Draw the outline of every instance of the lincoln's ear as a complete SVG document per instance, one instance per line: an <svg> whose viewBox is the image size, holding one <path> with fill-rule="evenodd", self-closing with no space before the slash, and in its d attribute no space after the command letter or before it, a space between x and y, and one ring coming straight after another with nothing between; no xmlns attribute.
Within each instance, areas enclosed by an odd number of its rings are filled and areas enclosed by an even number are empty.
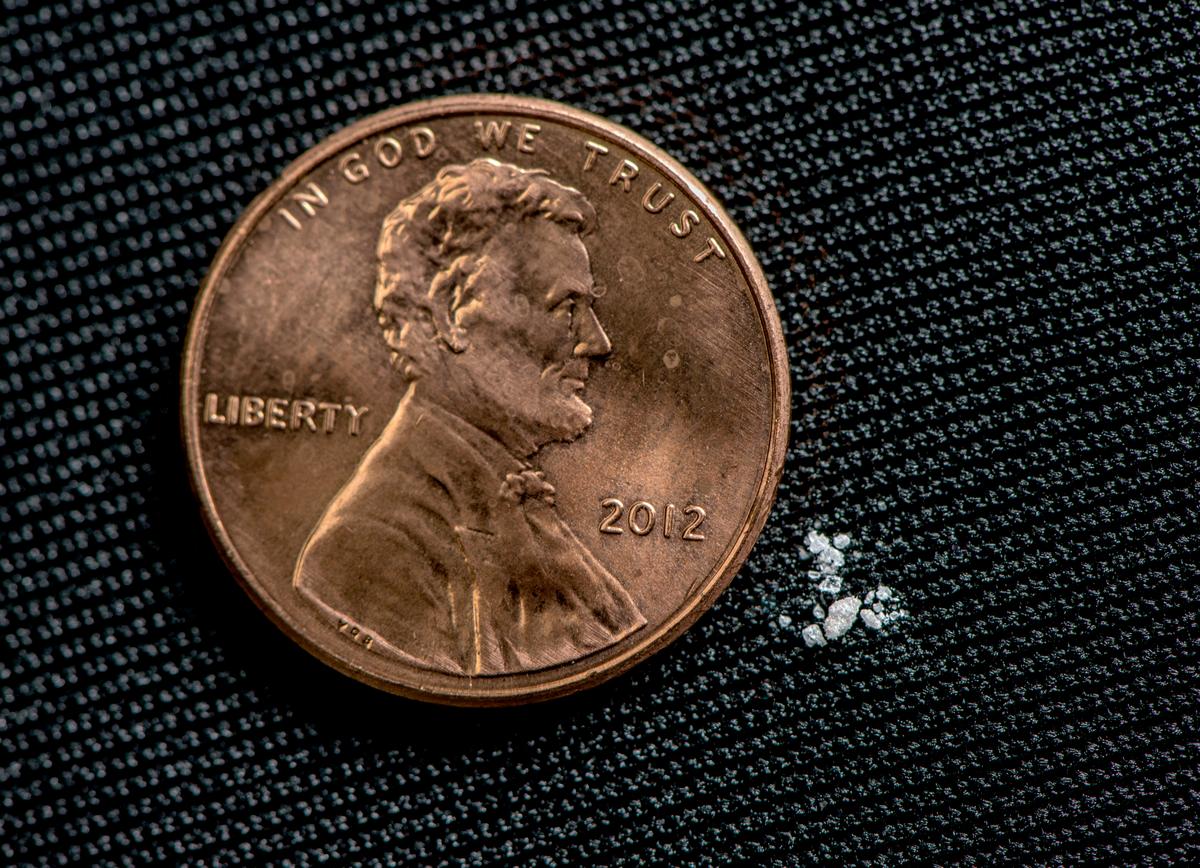
<svg viewBox="0 0 1200 868"><path fill-rule="evenodd" d="M470 303L477 291L477 284L488 263L487 257L465 255L458 258L434 278L429 293L432 303L430 313L432 323L437 335L453 353L461 353L470 346L467 330L457 322L457 314L460 308Z"/></svg>
<svg viewBox="0 0 1200 868"><path fill-rule="evenodd" d="M403 332L407 325L392 324L394 325L384 328L383 334L385 342L392 353L394 362L397 355L406 352L405 338Z"/></svg>
<svg viewBox="0 0 1200 868"><path fill-rule="evenodd" d="M469 342L466 330L461 326L454 322L453 312L450 308L439 305L432 312L431 325L439 338L455 353L461 353L469 347Z"/></svg>
<svg viewBox="0 0 1200 868"><path fill-rule="evenodd" d="M409 310L403 320L392 319L389 324L384 324L383 334L385 342L391 352L391 362L406 378L413 379L422 376L437 368L430 358L430 353L439 352L437 331L427 312Z"/></svg>

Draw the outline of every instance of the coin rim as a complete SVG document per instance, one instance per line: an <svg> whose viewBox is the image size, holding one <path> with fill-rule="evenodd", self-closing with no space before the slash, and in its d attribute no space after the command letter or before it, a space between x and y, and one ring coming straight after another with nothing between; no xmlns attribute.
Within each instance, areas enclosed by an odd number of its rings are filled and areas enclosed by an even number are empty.
<svg viewBox="0 0 1200 868"><path fill-rule="evenodd" d="M335 132L294 160L267 189L254 198L223 240L198 291L185 340L181 376L181 425L191 486L200 503L204 524L223 560L249 597L286 635L322 662L364 683L407 698L449 705L476 707L510 705L551 699L602 683L630 669L680 637L714 603L740 569L768 519L783 471L790 425L790 371L779 317L764 275L745 237L712 193L678 161L633 131L586 111L544 99L512 95L476 94L447 96L415 102L370 115ZM200 352L217 286L237 260L241 248L273 206L305 176L344 149L372 135L406 123L472 114L496 115L505 113L540 118L607 137L632 153L639 153L687 193L724 237L751 290L767 342L772 381L773 415L767 455L751 507L728 554L681 606L643 639L624 651L578 673L524 687L510 682L535 673L515 673L504 676L507 686L494 689L481 688L489 679L463 678L464 690L420 685L419 678L390 680L368 671L307 635L258 581L233 544L216 509L200 457L198 408Z"/></svg>

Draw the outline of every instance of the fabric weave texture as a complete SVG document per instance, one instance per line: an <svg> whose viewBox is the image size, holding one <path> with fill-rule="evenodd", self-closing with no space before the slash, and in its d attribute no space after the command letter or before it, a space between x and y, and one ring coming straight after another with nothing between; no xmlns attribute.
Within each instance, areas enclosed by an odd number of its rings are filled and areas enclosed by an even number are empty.
<svg viewBox="0 0 1200 868"><path fill-rule="evenodd" d="M1200 17L1192 3L929 2L376 2L4 0L0 45L0 860L5 865L666 865L1200 863L1197 416L1200 249ZM277 632L240 591L206 539L183 469L177 421L178 375L187 319L205 269L244 206L303 151L356 118L412 100L471 91L521 93L564 101L632 127L677 157L721 197L757 251L776 297L789 346L794 393L792 440L775 513L748 563L716 606L675 645L605 687L562 702L503 712L440 711L373 692L325 668ZM811 649L800 636L814 598L804 540L811 527L854 539L844 579L855 593L882 582L901 593L909 618Z"/></svg>

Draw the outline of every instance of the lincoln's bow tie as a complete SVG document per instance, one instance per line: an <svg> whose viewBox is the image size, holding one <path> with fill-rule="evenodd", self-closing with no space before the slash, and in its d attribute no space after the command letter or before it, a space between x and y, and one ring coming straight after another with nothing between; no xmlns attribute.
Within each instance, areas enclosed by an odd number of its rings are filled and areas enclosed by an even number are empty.
<svg viewBox="0 0 1200 868"><path fill-rule="evenodd" d="M507 473L499 492L501 499L518 504L533 500L540 500L553 507L555 500L555 488L545 480L544 472L540 470L527 469L517 473Z"/></svg>

